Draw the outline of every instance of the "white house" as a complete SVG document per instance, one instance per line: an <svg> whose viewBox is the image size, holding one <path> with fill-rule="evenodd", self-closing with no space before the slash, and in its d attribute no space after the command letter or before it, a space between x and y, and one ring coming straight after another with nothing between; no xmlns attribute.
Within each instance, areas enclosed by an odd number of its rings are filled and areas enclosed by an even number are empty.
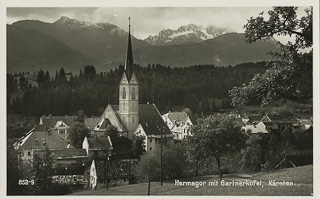
<svg viewBox="0 0 320 199"><path fill-rule="evenodd" d="M165 122L173 134L175 140L181 140L191 135L191 127L194 125L192 121L188 115L184 112L170 112L163 115L162 116L163 121Z"/></svg>

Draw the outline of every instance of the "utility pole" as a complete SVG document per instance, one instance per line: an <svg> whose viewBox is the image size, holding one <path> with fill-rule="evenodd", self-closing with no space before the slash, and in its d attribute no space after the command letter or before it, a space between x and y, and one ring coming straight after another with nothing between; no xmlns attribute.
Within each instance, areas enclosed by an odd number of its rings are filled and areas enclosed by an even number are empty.
<svg viewBox="0 0 320 199"><path fill-rule="evenodd" d="M107 155L106 160L107 161L106 165L107 163L106 167L107 173L107 177L106 182L107 180L106 185L107 190L108 188L108 180L109 166L109 158L108 151L108 147L107 145L106 152L106 157Z"/></svg>
<svg viewBox="0 0 320 199"><path fill-rule="evenodd" d="M163 158L162 155L162 150L163 146L162 145L163 145L162 140L162 131L163 131L160 127L159 129L161 133L160 145L161 143L160 147L161 145L160 153L160 178L161 186L163 186L163 182L162 175L163 177L162 170L163 159L162 161Z"/></svg>
<svg viewBox="0 0 320 199"><path fill-rule="evenodd" d="M129 153L128 162L129 160L128 169L128 180L129 182L128 183L130 184L130 165L131 167L130 162L130 155Z"/></svg>

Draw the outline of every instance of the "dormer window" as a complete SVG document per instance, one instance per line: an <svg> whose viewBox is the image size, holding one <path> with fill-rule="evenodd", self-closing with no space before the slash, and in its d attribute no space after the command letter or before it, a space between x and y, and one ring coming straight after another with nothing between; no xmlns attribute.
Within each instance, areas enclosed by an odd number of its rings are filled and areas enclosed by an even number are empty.
<svg viewBox="0 0 320 199"><path fill-rule="evenodd" d="M126 90L124 86L123 88L122 95L122 99L126 99Z"/></svg>

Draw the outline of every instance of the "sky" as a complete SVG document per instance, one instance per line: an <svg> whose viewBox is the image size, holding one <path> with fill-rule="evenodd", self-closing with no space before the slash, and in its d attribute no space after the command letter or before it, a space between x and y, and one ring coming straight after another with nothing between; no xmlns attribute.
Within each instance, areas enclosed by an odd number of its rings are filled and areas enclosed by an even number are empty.
<svg viewBox="0 0 320 199"><path fill-rule="evenodd" d="M193 23L193 24L205 26L212 25L222 28L229 28L239 33L243 33L244 31L243 27L249 18L258 16L259 13L263 11L266 13L272 7L117 7L107 8L103 7L99 8L56 8L29 8L25 7L23 8L7 8L7 24L11 24L16 21L28 19L35 20L39 20L45 22L52 23L56 21L62 16L64 16L82 21L86 21L94 23L102 22L103 23L107 22L115 25L126 31L128 30L128 17L131 16L131 31L132 35L139 39L144 39L151 35L155 35L164 29L176 29L181 26ZM298 12L298 16L304 15L304 8L299 8Z"/></svg>

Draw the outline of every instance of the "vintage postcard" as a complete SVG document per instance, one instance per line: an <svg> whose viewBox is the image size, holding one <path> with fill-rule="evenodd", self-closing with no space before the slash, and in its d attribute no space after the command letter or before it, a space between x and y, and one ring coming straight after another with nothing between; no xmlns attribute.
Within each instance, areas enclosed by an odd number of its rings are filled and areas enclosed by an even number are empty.
<svg viewBox="0 0 320 199"><path fill-rule="evenodd" d="M265 197L320 197L315 185L319 184L317 142L319 138L315 130L319 130L319 1L288 1L280 3L276 1L205 1L201 2L180 0L176 2L122 1L84 1L40 1L1 1L1 51L3 128L2 139L1 193L2 197L49 196L73 197L78 196L192 196L221 197L226 196Z"/></svg>

